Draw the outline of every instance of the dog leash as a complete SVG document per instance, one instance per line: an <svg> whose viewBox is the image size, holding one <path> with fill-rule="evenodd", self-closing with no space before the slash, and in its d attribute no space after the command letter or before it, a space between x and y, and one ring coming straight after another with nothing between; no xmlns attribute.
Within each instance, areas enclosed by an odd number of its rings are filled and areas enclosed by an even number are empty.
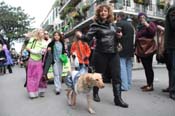
<svg viewBox="0 0 175 116"><path fill-rule="evenodd" d="M77 45L79 53L80 53L81 59L83 62L83 64L85 64L84 61L84 56L81 51L80 48L79 42L77 40ZM83 43L82 41L83 45L85 44Z"/></svg>

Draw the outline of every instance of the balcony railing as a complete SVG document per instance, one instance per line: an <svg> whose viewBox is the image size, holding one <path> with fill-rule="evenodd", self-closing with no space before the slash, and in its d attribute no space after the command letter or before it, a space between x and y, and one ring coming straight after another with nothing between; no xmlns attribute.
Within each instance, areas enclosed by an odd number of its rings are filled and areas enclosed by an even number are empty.
<svg viewBox="0 0 175 116"><path fill-rule="evenodd" d="M60 9L59 13L63 12L64 8L69 4L71 0L66 1L68 0L64 0L64 3L62 7L60 7Z"/></svg>
<svg viewBox="0 0 175 116"><path fill-rule="evenodd" d="M137 14L139 12L146 12L146 14L150 17L156 17L162 19L165 17L164 9L160 9L156 4L153 4L146 6L136 4L133 6L127 7L129 6L123 6L123 4L116 3L114 6L115 8L113 9L117 10L121 11L120 10L125 12L125 11L130 13L133 14Z"/></svg>
<svg viewBox="0 0 175 116"><path fill-rule="evenodd" d="M125 12L129 14L137 15L139 13L137 12L142 12L146 11L146 14L150 17L152 18L164 20L165 14L164 15L164 10L159 8L156 4L147 5L145 6L137 4L135 4L132 6L133 5L129 6L126 6L122 4L118 3L114 3L114 12L118 12L121 11ZM65 23L67 27L67 25L69 25L66 31L71 31L69 30L75 29L73 28L80 24L84 24L82 22L88 19L94 15L95 5L94 3L93 5L91 5L89 9L86 12L86 13L85 17L79 18L80 19L76 18L73 18L74 21L73 22L72 21L70 25L68 22L66 17L65 21L66 23ZM93 3L93 2L94 1L90 2ZM77 5L76 7L78 7Z"/></svg>
<svg viewBox="0 0 175 116"><path fill-rule="evenodd" d="M95 1L93 0L89 0L85 5L83 1L80 2L80 0L76 0L76 2L74 1L73 3L72 1L68 3L62 11L61 16L62 20L64 18L65 25L61 27L63 28L68 25L68 28L65 30L68 31L74 28L74 27L82 22L87 19L93 16L94 14L94 5ZM74 8L75 9L70 11L66 13L63 12L67 9L67 7L73 4L76 4L74 3L79 4L75 6ZM74 21L73 22L72 20L70 24L70 17L73 18Z"/></svg>

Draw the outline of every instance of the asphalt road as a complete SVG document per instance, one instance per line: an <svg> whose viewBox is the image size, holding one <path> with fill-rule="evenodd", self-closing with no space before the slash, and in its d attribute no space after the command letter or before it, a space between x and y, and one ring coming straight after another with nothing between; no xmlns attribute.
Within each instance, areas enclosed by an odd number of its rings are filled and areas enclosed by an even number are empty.
<svg viewBox="0 0 175 116"><path fill-rule="evenodd" d="M0 76L0 116L91 116L87 111L87 107L85 95L79 95L77 101L77 105L76 109L71 109L68 105L66 99L65 86L63 83L63 87L61 95L55 95L54 90L54 85L48 85L48 89L44 98L38 98L33 100L29 99L25 88L23 87L25 74L24 69L17 66L13 68L13 73L4 75L5 76ZM155 71L155 76L158 80L154 81L154 91L145 93L140 90L140 87L145 84L145 76L143 70L133 70L133 84L132 89L127 92L122 93L124 100L129 104L129 108L125 109L126 108L121 108L117 106L114 106L112 88L110 84L106 84L105 88L100 91L101 102L99 103L93 102L93 107L96 112L95 116L175 116L175 101L170 99L167 93L160 92L162 88L166 88L168 84L167 70L164 68L157 68L153 71Z"/></svg>

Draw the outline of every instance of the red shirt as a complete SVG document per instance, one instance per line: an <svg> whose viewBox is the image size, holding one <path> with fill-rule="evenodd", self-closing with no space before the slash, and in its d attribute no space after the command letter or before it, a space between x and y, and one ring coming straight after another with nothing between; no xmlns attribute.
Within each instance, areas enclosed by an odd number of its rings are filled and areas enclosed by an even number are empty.
<svg viewBox="0 0 175 116"><path fill-rule="evenodd" d="M84 61L85 56L86 57L90 58L89 57L91 53L91 52L89 45L85 42L83 42L80 40L73 42L71 48L71 54L75 52L76 53L80 64L89 64L89 60Z"/></svg>

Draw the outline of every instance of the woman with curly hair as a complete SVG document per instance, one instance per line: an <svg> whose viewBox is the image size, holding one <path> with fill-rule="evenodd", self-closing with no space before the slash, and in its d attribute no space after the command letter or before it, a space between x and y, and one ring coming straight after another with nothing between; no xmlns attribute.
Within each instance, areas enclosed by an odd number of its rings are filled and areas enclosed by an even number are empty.
<svg viewBox="0 0 175 116"><path fill-rule="evenodd" d="M96 39L96 46L92 57L92 65L94 66L95 70L97 73L101 73L104 77L105 70L106 72L107 68L111 69L109 70L112 76L112 84L114 97L114 101L115 105L126 108L128 107L128 104L127 104L122 100L121 95L121 82L120 71L119 54L117 50L118 39L121 38L122 34L121 32L117 32L117 27L116 29L113 25L113 15L111 7L103 4L104 5L99 5L96 10L94 21L91 25L89 31L88 31L86 36L80 35L78 35L82 37L82 39L89 41L93 39L94 36ZM99 89L98 87L94 87L93 90L93 97L96 102L100 102L100 98L98 94Z"/></svg>

